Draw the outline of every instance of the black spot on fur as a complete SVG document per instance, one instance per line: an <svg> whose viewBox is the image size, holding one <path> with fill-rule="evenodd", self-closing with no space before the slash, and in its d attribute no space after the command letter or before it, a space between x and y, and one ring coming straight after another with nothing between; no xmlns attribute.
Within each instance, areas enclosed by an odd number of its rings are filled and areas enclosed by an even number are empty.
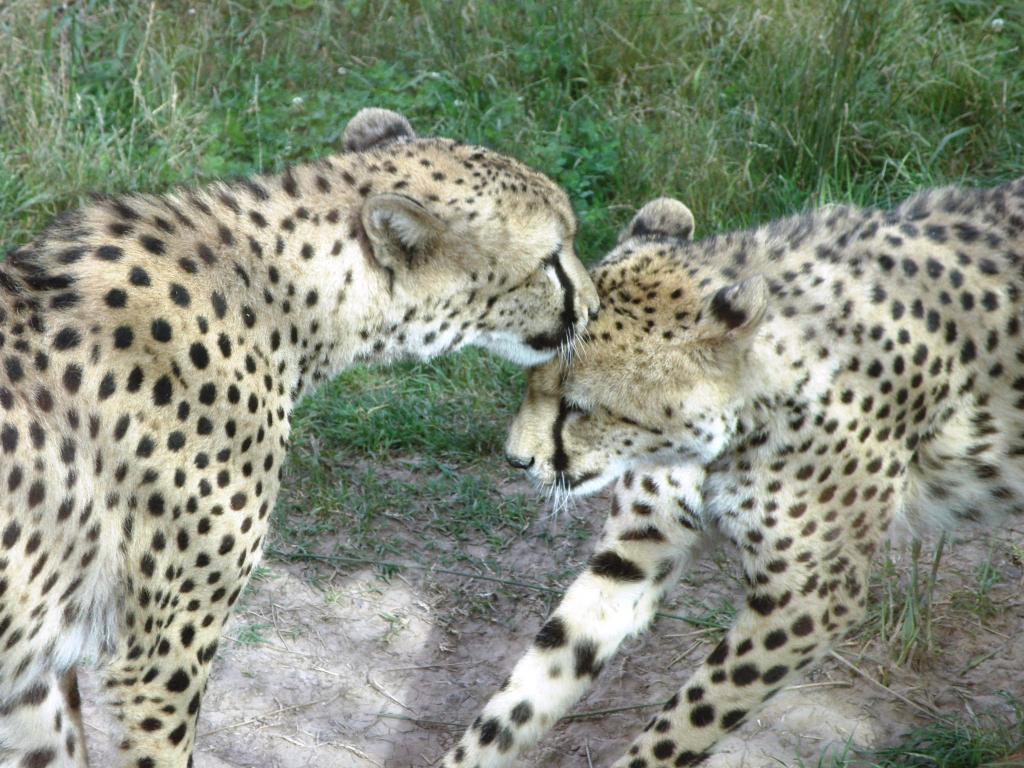
<svg viewBox="0 0 1024 768"><path fill-rule="evenodd" d="M723 638L707 658L707 663L715 666L720 665L725 661L728 656L729 650L729 644L727 640Z"/></svg>
<svg viewBox="0 0 1024 768"><path fill-rule="evenodd" d="M186 691L190 683L190 678L187 672L183 669L179 668L171 675L166 684L167 690L173 692L181 692Z"/></svg>
<svg viewBox="0 0 1024 768"><path fill-rule="evenodd" d="M710 307L711 311L715 318L724 324L730 329L734 329L743 325L748 320L748 316L746 312L734 306L729 300L728 295L731 289L729 288L723 288L716 292L712 300Z"/></svg>
<svg viewBox="0 0 1024 768"><path fill-rule="evenodd" d="M665 541L665 537L659 529L654 526L649 526L642 529L633 529L625 532L619 536L620 541L649 541L658 542Z"/></svg>
<svg viewBox="0 0 1024 768"><path fill-rule="evenodd" d="M675 750L675 745L674 741L667 739L659 741L655 744L652 750L655 757L661 760L665 760L671 757Z"/></svg>
<svg viewBox="0 0 1024 768"><path fill-rule="evenodd" d="M517 725L521 725L527 722L532 716L533 710L532 706L529 702L524 700L515 706L510 713L510 720Z"/></svg>
<svg viewBox="0 0 1024 768"><path fill-rule="evenodd" d="M535 639L535 645L541 648L548 649L554 649L565 645L567 641L567 634L565 625L562 619L558 617L552 617L542 626Z"/></svg>
<svg viewBox="0 0 1024 768"><path fill-rule="evenodd" d="M585 639L577 642L574 648L574 671L577 678L588 675L594 678L600 670L600 666L596 662L597 646L594 641Z"/></svg>
<svg viewBox="0 0 1024 768"><path fill-rule="evenodd" d="M677 768L697 766L706 761L708 757L708 753L697 753L687 750L679 754L676 758L673 764Z"/></svg>
<svg viewBox="0 0 1024 768"><path fill-rule="evenodd" d="M709 704L704 704L698 706L691 710L690 717L691 723L696 727L706 727L714 721L715 713L714 707Z"/></svg>
<svg viewBox="0 0 1024 768"><path fill-rule="evenodd" d="M65 351L77 347L81 341L81 335L76 329L70 328L64 328L55 335L54 342L54 348L60 351Z"/></svg>
<svg viewBox="0 0 1024 768"><path fill-rule="evenodd" d="M756 680L760 675L759 671L756 665L749 663L745 663L734 668L732 672L732 680L735 685L740 686L745 686L750 684Z"/></svg>
<svg viewBox="0 0 1024 768"><path fill-rule="evenodd" d="M482 746L486 746L493 742L497 736L500 728L500 722L495 718L490 718L482 724L479 737L479 741Z"/></svg>
<svg viewBox="0 0 1024 768"><path fill-rule="evenodd" d="M591 559L590 568L595 575L622 581L641 581L644 577L644 573L635 563L621 557L615 552L608 550L597 554Z"/></svg>
<svg viewBox="0 0 1024 768"><path fill-rule="evenodd" d="M155 255L162 255L165 249L165 245L163 241L150 235L142 235L139 239L141 245L149 252Z"/></svg>
<svg viewBox="0 0 1024 768"><path fill-rule="evenodd" d="M740 710L738 709L727 712L722 718L721 724L724 729L730 730L739 725L747 714L746 710Z"/></svg>

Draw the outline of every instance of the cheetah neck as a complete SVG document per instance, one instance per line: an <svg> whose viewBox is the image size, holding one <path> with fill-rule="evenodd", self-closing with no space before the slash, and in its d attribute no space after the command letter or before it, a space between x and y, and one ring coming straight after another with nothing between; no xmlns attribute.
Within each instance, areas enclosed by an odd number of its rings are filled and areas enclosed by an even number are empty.
<svg viewBox="0 0 1024 768"><path fill-rule="evenodd" d="M766 317L751 344L744 373L740 376L736 407L737 423L740 432L752 433L776 424L780 419L792 422L817 409L836 376L849 362L852 352L843 336L835 330L846 326L850 307L835 301L834 283L844 278L839 269L829 264L815 264L814 268L794 275L791 261L776 263L767 260L753 265L749 273L764 275L774 287ZM806 262L794 254L794 262ZM780 435L776 428L767 430Z"/></svg>
<svg viewBox="0 0 1024 768"><path fill-rule="evenodd" d="M800 332L789 323L769 319L753 345L749 357L750 371L744 376L739 404L735 411L739 431L746 434L759 433L786 434L776 426L781 422L803 421L805 416L816 411L821 397L829 390L835 377L842 367L842 351L833 350L828 357L818 356L794 344Z"/></svg>
<svg viewBox="0 0 1024 768"><path fill-rule="evenodd" d="M269 176L160 195L135 195L99 203L57 221L28 246L11 254L4 279L16 290L36 297L25 306L59 307L44 316L55 329L70 321L89 329L100 356L118 343L108 335L112 323L123 338L134 337L134 346L123 353L184 365L197 332L211 360L233 367L236 378L260 369L289 405L355 361L385 361L409 355L402 331L416 312L392 291L387 274L375 262L360 221L361 203L384 171L376 171L357 155L340 155Z"/></svg>

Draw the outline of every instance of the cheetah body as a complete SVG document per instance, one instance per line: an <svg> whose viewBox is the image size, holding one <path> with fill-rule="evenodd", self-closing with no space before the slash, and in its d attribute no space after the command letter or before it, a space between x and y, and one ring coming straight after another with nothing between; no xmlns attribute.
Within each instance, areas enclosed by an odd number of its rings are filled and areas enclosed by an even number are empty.
<svg viewBox="0 0 1024 768"><path fill-rule="evenodd" d="M416 138L403 117L383 110L364 110L347 126L347 152L283 173L159 196L136 195L98 202L64 217L0 264L0 695L0 767L86 765L73 666L87 657L107 660L104 690L123 726L123 763L138 768L190 765L197 713L222 626L257 561L280 482L292 407L305 392L352 363L429 358L471 343L487 346L522 364L552 357L597 306L592 284L572 252L573 218L564 194L544 176L494 152L445 140Z"/></svg>
<svg viewBox="0 0 1024 768"><path fill-rule="evenodd" d="M750 230L691 243L692 216L682 203L662 198L641 209L613 252L593 272L603 308L571 362L555 361L530 372L527 394L508 439L509 461L565 493L586 494L615 481L611 514L591 564L570 589L506 684L446 760L446 766L504 766L570 706L625 636L646 626L661 596L711 534L735 544L748 590L745 605L726 637L615 765L643 768L699 764L721 734L735 727L865 614L867 569L877 545L896 519L915 527L969 523L997 526L1024 515L1024 334L1024 179L992 190L941 189L924 192L890 210L831 207Z"/></svg>

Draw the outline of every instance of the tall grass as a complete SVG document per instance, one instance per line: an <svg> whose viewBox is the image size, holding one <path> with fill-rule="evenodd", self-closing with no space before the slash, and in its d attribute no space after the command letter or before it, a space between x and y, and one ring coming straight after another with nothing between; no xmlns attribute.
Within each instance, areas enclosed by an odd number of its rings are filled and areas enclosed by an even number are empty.
<svg viewBox="0 0 1024 768"><path fill-rule="evenodd" d="M73 204L86 192L162 188L184 180L245 173L333 150L347 118L363 104L381 104L406 111L421 131L449 134L511 152L553 175L569 189L583 221L582 250L591 257L600 254L635 207L656 194L679 195L694 209L701 232L758 221L831 198L886 202L919 186L953 180L992 181L1021 174L1024 139L1024 6L965 0L765 0L743 4L725 0L440 2L273 0L269 2L79 2L60 12L37 0L10 0L0 11L0 225L7 241L21 241L56 211Z"/></svg>

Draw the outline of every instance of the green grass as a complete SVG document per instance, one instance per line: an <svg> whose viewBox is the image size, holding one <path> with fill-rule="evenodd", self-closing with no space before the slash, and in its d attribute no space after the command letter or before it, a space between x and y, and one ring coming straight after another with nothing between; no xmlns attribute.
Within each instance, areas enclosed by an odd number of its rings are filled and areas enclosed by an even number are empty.
<svg viewBox="0 0 1024 768"><path fill-rule="evenodd" d="M954 607L971 613L983 620L990 619L998 615L1002 609L1001 605L992 597L993 588L1002 582L1003 576L999 569L994 566L990 559L978 564L974 574L974 584L952 595L951 600Z"/></svg>
<svg viewBox="0 0 1024 768"><path fill-rule="evenodd" d="M913 730L904 736L898 745L873 752L860 757L853 757L849 749L823 758L817 768L1020 768L1024 763L1024 711L1019 701L1008 695L1004 696L1012 712L1008 715L1002 710L956 719L943 719Z"/></svg>
<svg viewBox="0 0 1024 768"><path fill-rule="evenodd" d="M241 623L234 629L233 634L235 640L244 645L260 645L267 642L267 631L273 628L270 624L259 622L250 622L246 623Z"/></svg>
<svg viewBox="0 0 1024 768"><path fill-rule="evenodd" d="M829 750L814 764L813 768L1022 768L1024 762L1024 712L1019 701L1004 693L1010 714L1003 709L960 718L944 718L910 731L894 746L857 754L849 742L837 749ZM797 768L812 768L808 763L798 761Z"/></svg>
<svg viewBox="0 0 1024 768"><path fill-rule="evenodd" d="M511 418L518 402L508 394L518 390L522 383L521 373L499 359L475 350L468 350L464 354L441 360L430 366L406 364L387 369L359 368L328 384L297 413L295 420L299 443L306 446L313 438L330 448L343 448L380 460L397 451L421 453L436 459L467 462L494 452L504 441L504 422ZM501 417L499 421L479 421L481 412ZM398 384L406 397L395 399L393 389Z"/></svg>
<svg viewBox="0 0 1024 768"><path fill-rule="evenodd" d="M872 571L871 584L873 594L865 627L866 632L878 636L889 649L893 660L898 665L914 664L929 656L933 648L934 592L945 545L945 537L941 537L929 555L920 541L914 541L910 548L910 562L908 567L898 565L893 558L893 550L889 542L884 542L876 568Z"/></svg>
<svg viewBox="0 0 1024 768"><path fill-rule="evenodd" d="M361 106L378 105L403 111L420 132L449 135L506 151L550 174L568 190L582 223L578 249L588 261L599 257L640 204L659 194L678 196L694 210L699 235L763 221L827 201L887 204L922 186L949 182L992 183L1024 174L1024 5L966 0L759 0L524 0L517 2L415 0L161 0L81 0L62 13L38 0L0 2L0 241L10 247L25 241L51 217L94 193L148 190L265 170L335 151L345 123ZM345 529L348 552L416 557L408 542L451 541L447 556L458 560L463 542L481 542L496 555L509 547L541 506L533 497L507 492L499 458L505 425L518 400L519 373L483 354L469 353L431 365L351 370L307 401L296 415L295 446L276 520L278 536L297 552L315 548L323 534ZM926 607L924 574L903 598L892 592L885 625L903 654L927 626ZM982 609L992 575L979 573L976 594ZM410 525L406 540L391 533Z"/></svg>
<svg viewBox="0 0 1024 768"><path fill-rule="evenodd" d="M0 227L15 242L87 192L161 188L181 181L245 173L328 152L335 146L347 118L363 104L383 104L406 112L421 131L449 134L509 151L555 176L569 191L582 217L582 251L592 257L608 246L632 210L650 196L669 192L687 200L703 232L778 216L822 199L892 200L923 184L964 179L991 181L1020 174L1023 136L1021 67L1024 9L1010 2L1001 8L975 0L809 0L803 3L658 0L463 3L276 0L269 2L80 2L61 14L34 0L9 0L0 14L0 36L6 52L0 66ZM1000 32L991 23L997 15L1005 21Z"/></svg>

